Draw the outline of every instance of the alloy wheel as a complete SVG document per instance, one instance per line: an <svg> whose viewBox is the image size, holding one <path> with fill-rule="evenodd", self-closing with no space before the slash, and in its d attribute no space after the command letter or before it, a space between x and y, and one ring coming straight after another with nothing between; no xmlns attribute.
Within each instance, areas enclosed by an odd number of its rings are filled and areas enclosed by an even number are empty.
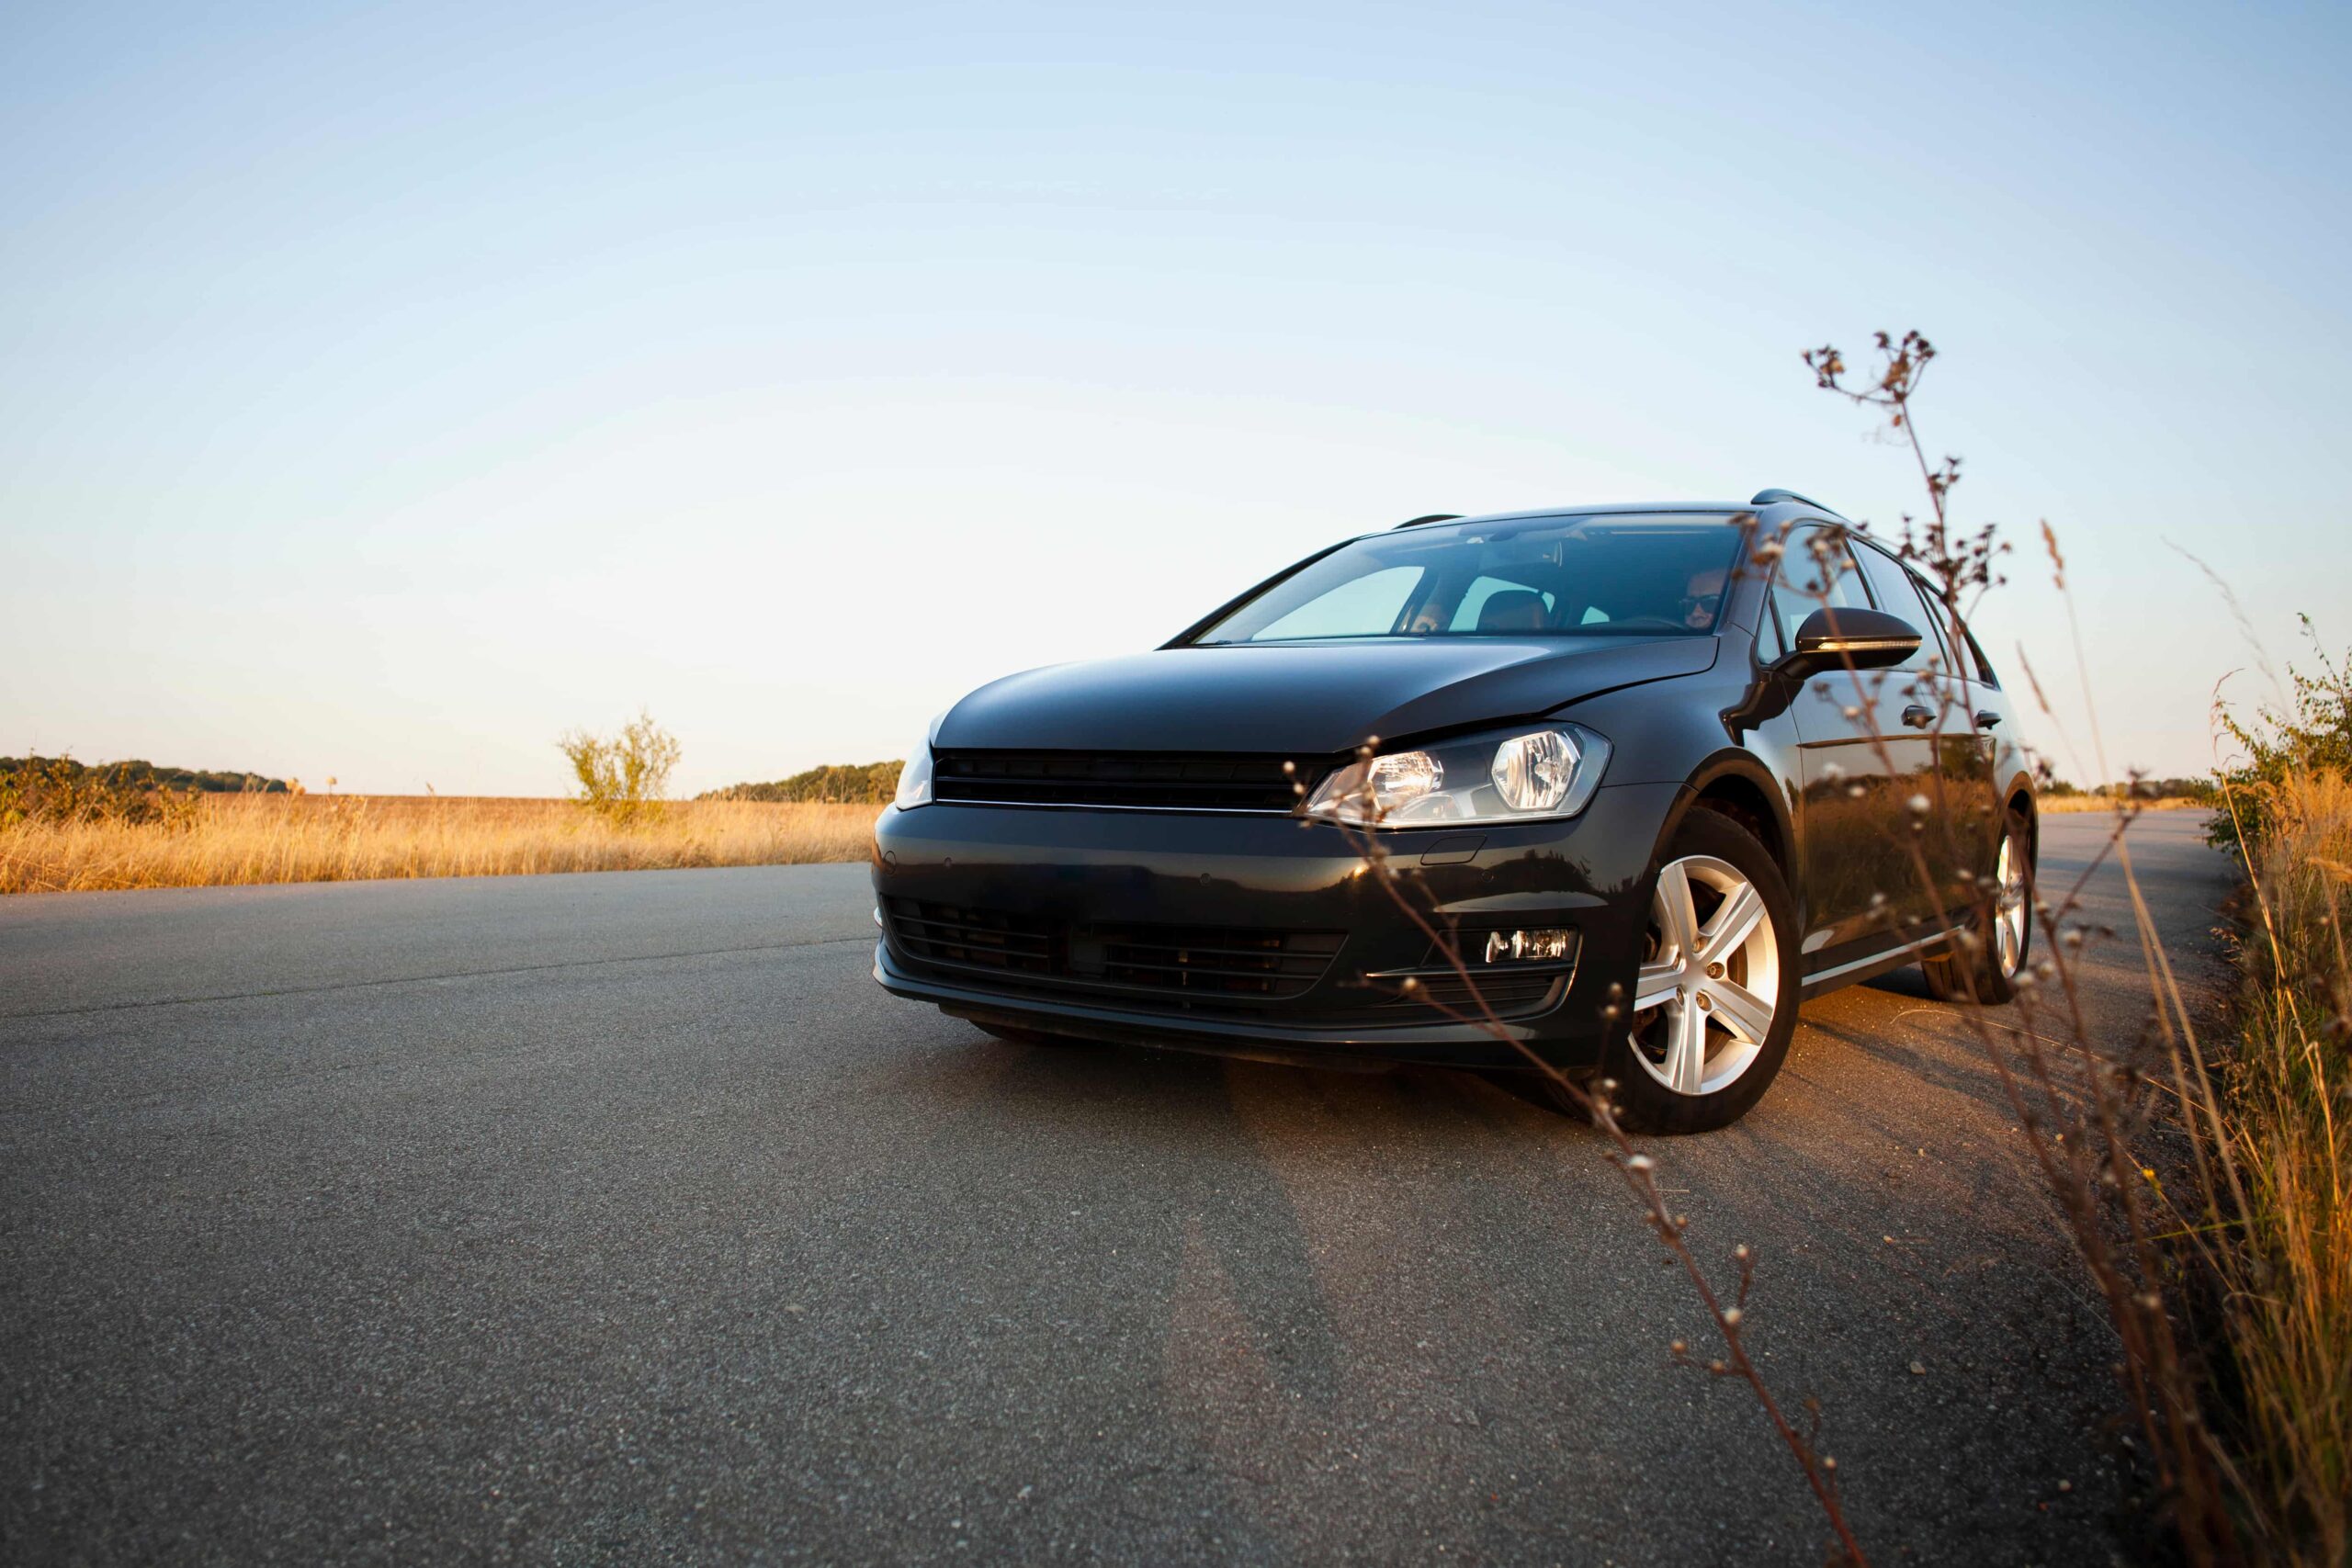
<svg viewBox="0 0 2352 1568"><path fill-rule="evenodd" d="M1668 863L1659 873L1651 908L1648 958L1639 966L1634 1001L1633 1055L1661 1085L1677 1093L1694 1097L1714 1093L1735 1081L1755 1062L1770 1032L1781 988L1779 940L1761 894L1736 867L1715 856L1691 855Z"/></svg>
<svg viewBox="0 0 2352 1568"><path fill-rule="evenodd" d="M2026 932L2028 892L2017 834L2013 832L2005 835L1999 851L1996 871L1998 888L1996 914L1996 953L2000 974L2005 977L2014 976L2021 961Z"/></svg>

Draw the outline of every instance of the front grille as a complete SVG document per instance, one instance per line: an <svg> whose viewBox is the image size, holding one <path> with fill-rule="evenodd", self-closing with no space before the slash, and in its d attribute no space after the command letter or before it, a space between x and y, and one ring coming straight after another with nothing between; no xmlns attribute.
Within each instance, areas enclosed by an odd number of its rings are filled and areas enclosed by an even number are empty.
<svg viewBox="0 0 2352 1568"><path fill-rule="evenodd" d="M1132 808L1288 812L1296 802L1295 782L1313 783L1312 769L1286 774L1283 756L1183 753L1107 753L943 750L934 754L933 796L938 800L1053 806L1122 807Z"/></svg>
<svg viewBox="0 0 2352 1568"><path fill-rule="evenodd" d="M1477 988L1487 1008L1505 1018L1541 1008L1554 1000L1554 993L1567 978L1566 971L1556 969L1482 973L1473 970ZM1379 1005L1385 1009L1440 1008L1476 1020L1484 1015L1461 977L1450 973L1420 976L1420 985L1412 994L1383 996ZM1394 980L1379 982L1381 990L1394 990Z"/></svg>
<svg viewBox="0 0 2352 1568"><path fill-rule="evenodd" d="M889 896L883 904L893 942L909 959L930 967L997 976L997 984L1026 988L1130 993L1158 1005L1249 1009L1301 996L1323 979L1344 941L1344 932L1133 923L1076 926L1036 917Z"/></svg>

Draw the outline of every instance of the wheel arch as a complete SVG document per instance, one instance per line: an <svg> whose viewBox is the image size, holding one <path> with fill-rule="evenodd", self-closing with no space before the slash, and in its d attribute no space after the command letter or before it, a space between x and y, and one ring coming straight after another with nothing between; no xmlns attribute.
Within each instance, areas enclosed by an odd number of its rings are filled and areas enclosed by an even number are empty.
<svg viewBox="0 0 2352 1568"><path fill-rule="evenodd" d="M1659 852L1692 809L1715 810L1740 823L1759 840L1781 871L1785 884L1794 893L1799 881L1793 863L1795 841L1788 802L1770 772L1758 760L1741 751L1718 753L1702 762L1689 778L1660 835Z"/></svg>
<svg viewBox="0 0 2352 1568"><path fill-rule="evenodd" d="M2003 796L2005 808L2016 812L2026 824L2030 861L2038 864L2040 823L2037 800L2030 778L2021 773L2007 784Z"/></svg>

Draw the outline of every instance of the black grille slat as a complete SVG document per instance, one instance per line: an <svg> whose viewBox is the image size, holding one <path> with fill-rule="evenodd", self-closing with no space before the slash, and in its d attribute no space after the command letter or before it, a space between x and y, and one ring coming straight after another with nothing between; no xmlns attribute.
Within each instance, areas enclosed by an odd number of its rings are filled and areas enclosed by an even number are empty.
<svg viewBox="0 0 2352 1568"><path fill-rule="evenodd" d="M1283 773L1284 758L1265 755L1170 753L1095 753L950 750L934 754L933 797L939 800L1030 805L1116 807L1148 809L1288 812L1295 803L1295 774Z"/></svg>
<svg viewBox="0 0 2352 1568"><path fill-rule="evenodd" d="M1154 1005L1254 1007L1300 997L1322 981L1344 942L1344 933L1140 924L1074 925L893 896L883 902L893 942L910 959L923 965L996 976L1026 987L1097 991L1148 998Z"/></svg>
<svg viewBox="0 0 2352 1568"><path fill-rule="evenodd" d="M1335 932L1328 946L1301 941L1290 945L1279 935L1271 938L1268 946L1222 947L1204 942L1191 942L1173 936L1143 942L1127 942L1112 938L1112 945L1142 949L1181 949L1188 953L1214 957L1247 958L1277 957L1291 954L1303 958L1312 957L1325 963L1339 945ZM1321 933L1298 933L1301 938Z"/></svg>
<svg viewBox="0 0 2352 1568"><path fill-rule="evenodd" d="M1054 961L1052 933L1032 922L1018 922L1001 915L910 899L888 899L890 919L903 946L937 964L1008 973L1043 974L1051 972Z"/></svg>
<svg viewBox="0 0 2352 1568"><path fill-rule="evenodd" d="M1258 964L1208 964L1190 955L1199 950L1179 950L1185 956L1174 963L1116 955L1105 959L1108 966L1161 970L1173 973L1218 973L1267 975L1273 976L1295 973L1319 975L1329 966L1328 955L1309 954L1295 955L1272 954L1258 955L1265 961Z"/></svg>
<svg viewBox="0 0 2352 1568"><path fill-rule="evenodd" d="M1488 1007L1502 1016L1548 998L1555 986L1566 978L1564 972L1555 970L1507 974L1477 975L1477 987ZM1476 1017L1477 1007L1460 976L1426 976L1413 994L1383 997L1382 1005L1388 1008L1428 1008L1433 1004Z"/></svg>
<svg viewBox="0 0 2352 1568"><path fill-rule="evenodd" d="M933 916L901 916L903 922L909 925L940 932L944 938L958 939L967 936L985 936L1005 942L1026 942L1034 945L1037 951L1044 952L1051 942L1047 932L1012 929L987 923L940 918Z"/></svg>

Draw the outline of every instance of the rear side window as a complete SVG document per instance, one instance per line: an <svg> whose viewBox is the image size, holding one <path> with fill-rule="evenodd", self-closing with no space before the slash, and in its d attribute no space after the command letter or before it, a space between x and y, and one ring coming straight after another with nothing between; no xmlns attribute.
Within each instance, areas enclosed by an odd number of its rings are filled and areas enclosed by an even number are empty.
<svg viewBox="0 0 2352 1568"><path fill-rule="evenodd" d="M2000 683L1993 669L1971 630L1962 622L1961 631L1973 660L1977 678L1986 685L1998 688Z"/></svg>
<svg viewBox="0 0 2352 1568"><path fill-rule="evenodd" d="M1942 651L1941 669L1996 688L2000 683L1976 639L1923 576L1871 547L1860 551L1883 607L1907 620L1912 618L1912 604L1917 604L1923 641L1922 654L1902 668L1912 668L1923 663L1928 648L1932 644ZM1956 626L1963 646L1956 649L1951 643Z"/></svg>

